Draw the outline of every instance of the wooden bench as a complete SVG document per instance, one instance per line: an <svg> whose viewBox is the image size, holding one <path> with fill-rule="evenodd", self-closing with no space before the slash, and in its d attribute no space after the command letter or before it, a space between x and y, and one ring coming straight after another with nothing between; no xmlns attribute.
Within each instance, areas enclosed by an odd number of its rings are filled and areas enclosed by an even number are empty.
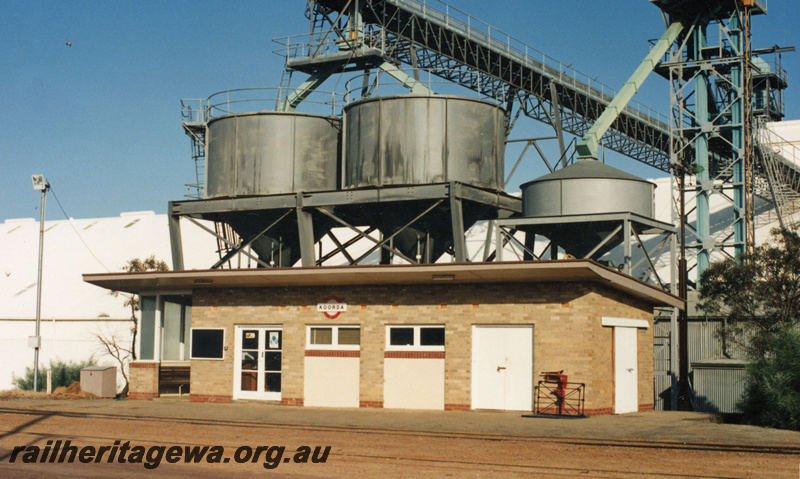
<svg viewBox="0 0 800 479"><path fill-rule="evenodd" d="M190 386L190 377L191 375L189 366L165 366L161 365L159 369L159 392L162 388L169 387L177 387L179 395L182 395L182 388Z"/></svg>

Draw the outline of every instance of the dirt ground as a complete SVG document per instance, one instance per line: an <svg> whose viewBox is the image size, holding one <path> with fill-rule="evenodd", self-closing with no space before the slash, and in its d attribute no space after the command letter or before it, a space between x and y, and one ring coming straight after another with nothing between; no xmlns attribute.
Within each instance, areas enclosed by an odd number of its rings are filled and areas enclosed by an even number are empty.
<svg viewBox="0 0 800 479"><path fill-rule="evenodd" d="M616 437L635 423L620 416L580 423L536 422L523 423L530 433L496 431L506 420L520 422L520 416L474 412L459 416L392 413L345 410L335 422L319 419L338 412L303 408L222 405L212 408L177 402L170 405L134 403L84 401L92 406L71 407L63 405L68 401L51 401L55 406L20 400L0 402L0 477L204 477L268 475L284 477L602 477L711 477L715 478L800 477L800 447L796 433L772 435L771 431L749 431L746 426L716 425L704 420L667 428L664 416L646 415L631 431L651 423L652 433L662 429L670 437L641 439ZM59 463L57 459L40 463L45 448L51 451L59 440L81 448L118 447L129 443L128 459L134 458L133 447L221 446L225 449L218 463L184 463L182 455L177 463L168 463L165 454L154 468L157 448L149 461L119 463L119 455L110 464L105 456L98 462ZM319 447L318 460L327 445L331 447L325 463L314 463L296 452L301 446ZM419 420L464 422L464 417L472 422L471 430L455 430L445 422L426 428ZM748 441L719 441L737 434L761 434ZM252 452L260 446L264 446L258 459L240 463ZM278 424L270 415L277 415L293 423ZM684 434L688 441L676 441L673 434ZM273 446L286 447L278 458L278 449ZM698 441L705 433L710 441ZM567 434L551 432L566 429Z"/></svg>

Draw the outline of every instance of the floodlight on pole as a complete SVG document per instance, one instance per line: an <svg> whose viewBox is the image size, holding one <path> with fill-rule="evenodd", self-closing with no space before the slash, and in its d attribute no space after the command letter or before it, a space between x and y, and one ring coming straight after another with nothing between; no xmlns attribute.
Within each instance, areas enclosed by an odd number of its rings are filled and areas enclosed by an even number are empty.
<svg viewBox="0 0 800 479"><path fill-rule="evenodd" d="M47 190L51 187L43 175L32 175L32 179L34 190L41 190L41 208L38 265L36 316L35 336L29 338L29 345L35 348L34 361L34 379L33 388L34 392L38 391L38 373L39 351L41 344L40 328L41 312L41 299L43 260L43 247L45 220L45 207Z"/></svg>
<svg viewBox="0 0 800 479"><path fill-rule="evenodd" d="M34 189L37 190L44 190L49 186L46 181L43 175L32 175L32 180Z"/></svg>

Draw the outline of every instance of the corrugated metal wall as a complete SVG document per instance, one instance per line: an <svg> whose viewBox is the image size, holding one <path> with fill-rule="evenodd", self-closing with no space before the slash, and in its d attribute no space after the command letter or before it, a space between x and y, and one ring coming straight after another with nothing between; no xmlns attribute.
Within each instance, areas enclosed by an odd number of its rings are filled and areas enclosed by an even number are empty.
<svg viewBox="0 0 800 479"><path fill-rule="evenodd" d="M693 403L695 410L706 412L725 413L739 412L737 405L745 390L746 382L745 363L739 360L716 360L694 364L692 373L693 393Z"/></svg>
<svg viewBox="0 0 800 479"><path fill-rule="evenodd" d="M688 332L689 342L689 362L691 363L713 358L743 358L745 355L743 349L736 338L728 338L723 341L720 337L719 332L722 328L722 322L718 320L716 321L708 321L702 320L694 321L690 319Z"/></svg>
<svg viewBox="0 0 800 479"><path fill-rule="evenodd" d="M722 320L690 319L688 329L690 375L693 391L695 410L711 412L734 412L736 403L743 393L745 373L742 361L736 362L742 367L731 367L730 362L713 363L707 360L718 359L744 359L744 350L738 338L721 338L719 332L723 326ZM657 318L653 328L654 352L654 402L656 410L668 410L671 406L670 389L674 379L670 371L670 323L668 318ZM701 368L693 369L692 364L706 362Z"/></svg>

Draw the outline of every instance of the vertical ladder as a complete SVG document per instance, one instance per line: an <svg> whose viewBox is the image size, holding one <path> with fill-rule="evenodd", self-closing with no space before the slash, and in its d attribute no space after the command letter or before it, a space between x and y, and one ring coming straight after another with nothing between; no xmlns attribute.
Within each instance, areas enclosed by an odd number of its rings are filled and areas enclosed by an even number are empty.
<svg viewBox="0 0 800 479"><path fill-rule="evenodd" d="M196 199L198 200L203 198L204 188L205 149L203 139L192 136L192 160L194 161L195 171L195 182L185 185L188 187L187 196L188 199Z"/></svg>
<svg viewBox="0 0 800 479"><path fill-rule="evenodd" d="M291 86L291 82L293 70L285 68L282 73L281 80L277 97L274 109L276 111L282 111L284 104L288 101L288 97L292 91Z"/></svg>
<svg viewBox="0 0 800 479"><path fill-rule="evenodd" d="M207 100L193 100L183 99L181 102L182 125L186 134L190 137L192 150L191 157L195 165L195 182L185 185L188 189L186 197L189 199L202 199L204 195L205 144L207 116Z"/></svg>
<svg viewBox="0 0 800 479"><path fill-rule="evenodd" d="M217 251L220 258L221 259L234 249L230 244L239 244L239 236L227 223L219 222L215 222L215 229L218 249ZM229 260L220 267L225 268L232 269L233 267L231 260ZM235 267L240 267L240 264Z"/></svg>

